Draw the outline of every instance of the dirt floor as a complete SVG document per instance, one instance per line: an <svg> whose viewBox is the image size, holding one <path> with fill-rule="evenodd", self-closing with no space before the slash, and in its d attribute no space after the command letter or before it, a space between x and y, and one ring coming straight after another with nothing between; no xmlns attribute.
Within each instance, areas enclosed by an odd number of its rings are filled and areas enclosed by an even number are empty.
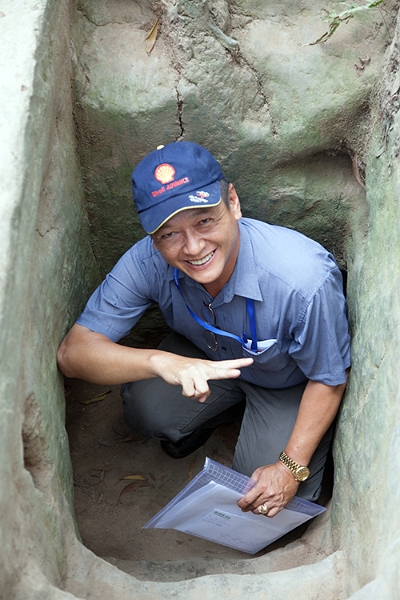
<svg viewBox="0 0 400 600"><path fill-rule="evenodd" d="M206 456L230 467L240 424L221 425L203 447L188 457L178 460L170 458L161 450L159 442L133 436L124 421L119 388L94 385L70 378L66 383L67 423L74 477L76 518L83 543L96 554L141 579L174 580L196 576L211 572L206 566L213 558L213 563L238 561L238 572L243 572L252 556L175 530L142 529L143 525L171 500L202 468ZM299 537L307 529L304 525L256 555L258 557ZM181 561L181 567L168 568L172 561ZM329 499L329 483L323 501Z"/></svg>

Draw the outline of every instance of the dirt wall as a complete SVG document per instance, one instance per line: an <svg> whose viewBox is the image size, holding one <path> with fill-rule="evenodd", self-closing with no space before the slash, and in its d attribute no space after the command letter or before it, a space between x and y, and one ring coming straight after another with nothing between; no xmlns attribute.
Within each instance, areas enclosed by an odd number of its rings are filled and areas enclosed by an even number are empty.
<svg viewBox="0 0 400 600"><path fill-rule="evenodd" d="M323 3L265 5L255 1L216 2L214 8L204 2L127 3L79 2L77 6L64 0L6 0L0 8L1 125L4 136L0 151L1 211L0 334L0 506L1 510L0 597L9 600L84 598L242 598L255 593L267 598L358 598L393 598L399 594L397 571L400 530L397 514L399 488L397 482L399 428L398 399L399 274L398 63L398 25L393 36L393 5L338 29L338 36L322 47L300 46L314 38ZM57 345L102 273L123 249L140 235L130 201L129 169L156 144L183 138L206 144L220 159L229 177L236 180L247 211L254 216L297 227L331 246L349 272L349 305L353 334L354 367L339 423L335 447L336 477L331 518L313 535L314 544L333 550L327 557L314 563L270 574L274 556L257 564L258 574L216 575L171 584L138 581L90 553L79 541L73 520L71 470L64 424L63 382L54 362ZM147 56L143 39L156 15L161 17L160 37L151 54ZM372 54L364 70L358 59ZM106 208L121 216L114 223ZM365 166L366 196L361 182Z"/></svg>

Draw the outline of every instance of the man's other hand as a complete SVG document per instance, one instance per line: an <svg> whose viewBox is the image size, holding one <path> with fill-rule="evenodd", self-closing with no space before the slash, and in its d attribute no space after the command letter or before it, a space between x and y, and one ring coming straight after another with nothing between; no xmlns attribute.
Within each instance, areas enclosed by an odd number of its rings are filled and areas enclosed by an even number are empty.
<svg viewBox="0 0 400 600"><path fill-rule="evenodd" d="M260 507L265 504L269 512L264 516L273 517L284 508L289 501L296 495L299 485L291 472L280 462L258 468L254 472L251 477L258 482L254 486L244 497L239 500L238 505L245 513L251 511L255 514L262 515Z"/></svg>

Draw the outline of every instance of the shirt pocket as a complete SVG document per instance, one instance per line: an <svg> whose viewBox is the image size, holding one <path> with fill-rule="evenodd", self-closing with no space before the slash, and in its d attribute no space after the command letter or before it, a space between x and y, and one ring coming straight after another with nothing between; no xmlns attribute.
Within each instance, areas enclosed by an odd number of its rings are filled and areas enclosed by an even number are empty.
<svg viewBox="0 0 400 600"><path fill-rule="evenodd" d="M243 356L253 358L253 364L248 368L258 368L267 371L278 371L284 368L288 363L291 357L285 352L282 353L278 346L276 339L270 339L268 340L264 340L258 341L258 352L254 352L250 349L243 348ZM248 345L250 348L251 343L250 339Z"/></svg>

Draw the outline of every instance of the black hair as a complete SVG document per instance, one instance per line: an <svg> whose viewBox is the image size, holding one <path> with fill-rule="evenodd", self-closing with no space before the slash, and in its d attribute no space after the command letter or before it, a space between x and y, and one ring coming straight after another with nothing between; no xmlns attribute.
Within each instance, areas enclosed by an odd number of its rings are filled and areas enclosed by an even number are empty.
<svg viewBox="0 0 400 600"><path fill-rule="evenodd" d="M228 179L224 178L219 181L220 185L221 195L223 201L227 207L229 209L230 209L229 198L229 189L230 183Z"/></svg>

